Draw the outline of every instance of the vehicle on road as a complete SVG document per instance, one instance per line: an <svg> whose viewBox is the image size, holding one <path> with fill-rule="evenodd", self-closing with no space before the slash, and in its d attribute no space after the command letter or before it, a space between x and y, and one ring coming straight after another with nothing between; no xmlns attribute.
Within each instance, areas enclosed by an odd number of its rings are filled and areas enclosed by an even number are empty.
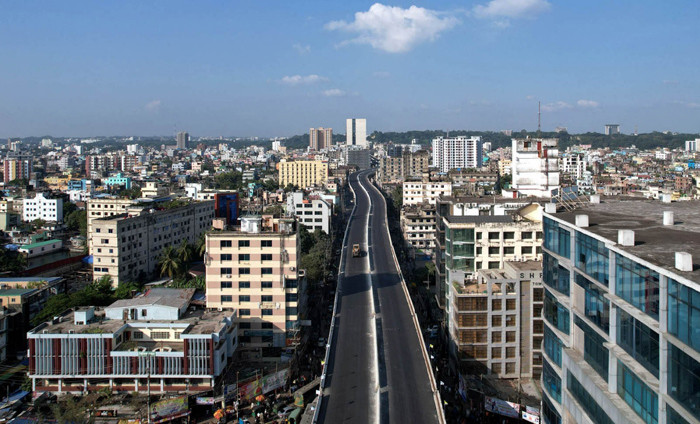
<svg viewBox="0 0 700 424"><path fill-rule="evenodd" d="M360 257L361 253L360 246L359 244L353 244L352 249L352 256L355 257Z"/></svg>

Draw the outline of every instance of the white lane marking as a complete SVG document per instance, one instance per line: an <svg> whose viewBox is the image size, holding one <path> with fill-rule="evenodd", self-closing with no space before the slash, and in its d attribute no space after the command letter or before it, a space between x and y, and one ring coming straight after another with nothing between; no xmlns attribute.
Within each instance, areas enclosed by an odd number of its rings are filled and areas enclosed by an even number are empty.
<svg viewBox="0 0 700 424"><path fill-rule="evenodd" d="M368 242L370 229L369 224L370 211L372 210L372 201L369 193L358 176L358 182L368 199L369 207L366 220L364 236L364 243L366 247L367 254L365 257L365 274L367 280L370 304L372 309L372 315L369 322L370 326L371 341L373 345L371 351L373 357L370 364L372 372L372 386L377 387L374 391L375 399L374 408L370 408L369 421L379 424L380 420L380 396L379 375L378 352L378 347L376 329L376 316L377 312L375 306L369 256L369 247Z"/></svg>

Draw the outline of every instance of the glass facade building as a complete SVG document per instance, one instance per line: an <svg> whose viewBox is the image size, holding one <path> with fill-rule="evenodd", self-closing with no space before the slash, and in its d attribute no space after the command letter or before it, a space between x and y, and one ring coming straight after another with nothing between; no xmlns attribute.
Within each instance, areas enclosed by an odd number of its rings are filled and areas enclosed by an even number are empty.
<svg viewBox="0 0 700 424"><path fill-rule="evenodd" d="M700 202L663 203L656 201L617 201L579 205L575 211L554 212L550 207L543 215L544 244L543 255L543 279L545 291L543 307L544 329L543 336L542 423L574 422L673 424L700 423L700 269L681 262L684 256L700 261ZM676 217L672 226L662 219L667 210L673 210ZM630 230L634 237L629 241Z"/></svg>

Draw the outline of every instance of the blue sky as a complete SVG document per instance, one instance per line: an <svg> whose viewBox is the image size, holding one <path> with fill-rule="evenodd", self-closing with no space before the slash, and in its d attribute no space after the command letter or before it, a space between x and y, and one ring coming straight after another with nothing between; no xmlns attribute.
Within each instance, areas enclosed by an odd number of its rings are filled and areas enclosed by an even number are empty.
<svg viewBox="0 0 700 424"><path fill-rule="evenodd" d="M538 99L543 104L543 130L565 125L571 132L602 131L604 123L621 123L623 132L661 130L700 132L700 31L700 2L693 0L655 1L651 0L587 1L519 0L439 1L376 3L355 1L168 1L155 2L131 1L2 2L0 12L0 136L170 135L185 129L195 136L281 136L305 133L311 126L330 126L342 134L346 117L366 117L369 130L398 131L413 129L536 130Z"/></svg>

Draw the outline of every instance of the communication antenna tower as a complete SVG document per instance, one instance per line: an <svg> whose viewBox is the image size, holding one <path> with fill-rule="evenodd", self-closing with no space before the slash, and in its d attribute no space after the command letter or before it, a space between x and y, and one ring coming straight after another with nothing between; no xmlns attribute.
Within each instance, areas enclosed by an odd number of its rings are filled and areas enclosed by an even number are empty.
<svg viewBox="0 0 700 424"><path fill-rule="evenodd" d="M541 132L541 103L542 102L538 101L538 137L540 136Z"/></svg>

